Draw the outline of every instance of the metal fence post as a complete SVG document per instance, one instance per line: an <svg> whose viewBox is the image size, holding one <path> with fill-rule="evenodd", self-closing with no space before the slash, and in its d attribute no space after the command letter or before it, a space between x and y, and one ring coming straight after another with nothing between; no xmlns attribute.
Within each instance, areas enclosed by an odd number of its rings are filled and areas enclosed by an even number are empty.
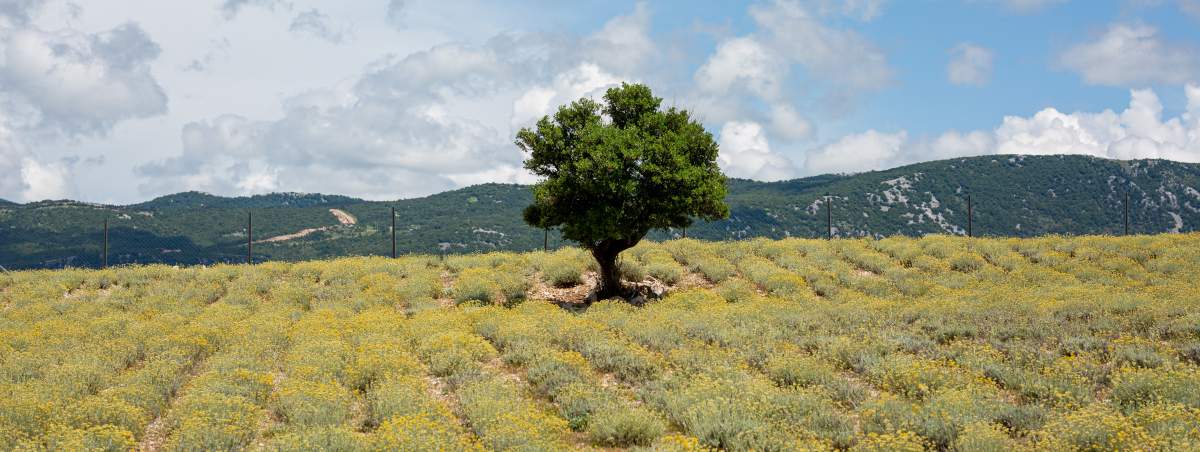
<svg viewBox="0 0 1200 452"><path fill-rule="evenodd" d="M973 237L973 210L972 199L971 195L967 195L968 220L968 224L967 233L968 237Z"/></svg>
<svg viewBox="0 0 1200 452"><path fill-rule="evenodd" d="M106 217L103 223L103 241L101 261L101 268L103 269L107 268L108 264L108 222Z"/></svg>
<svg viewBox="0 0 1200 452"><path fill-rule="evenodd" d="M543 252L548 252L548 229L544 227L543 231L544 231Z"/></svg>
<svg viewBox="0 0 1200 452"><path fill-rule="evenodd" d="M831 240L833 237L832 233L831 214L832 206L831 197L828 193L825 195L827 218L827 238Z"/></svg>
<svg viewBox="0 0 1200 452"><path fill-rule="evenodd" d="M395 209L393 206L391 209L391 246L392 244L391 256L394 260L397 256L396 237L396 214Z"/></svg>
<svg viewBox="0 0 1200 452"><path fill-rule="evenodd" d="M1130 224L1130 210L1129 205L1130 201L1130 197L1128 193L1125 194L1124 209L1124 235L1129 235Z"/></svg>
<svg viewBox="0 0 1200 452"><path fill-rule="evenodd" d="M252 248L253 240L252 217L252 213L248 211L247 236L247 264L252 264Z"/></svg>

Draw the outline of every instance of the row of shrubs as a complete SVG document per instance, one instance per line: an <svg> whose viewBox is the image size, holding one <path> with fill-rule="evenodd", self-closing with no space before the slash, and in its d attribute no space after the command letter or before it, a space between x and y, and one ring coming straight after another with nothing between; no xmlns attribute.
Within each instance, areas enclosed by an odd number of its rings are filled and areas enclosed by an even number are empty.
<svg viewBox="0 0 1200 452"><path fill-rule="evenodd" d="M68 449L104 446L128 447L140 440L150 422L162 414L195 364L223 346L226 338L219 324L244 315L244 308L212 303L226 293L227 277L180 280L160 266L127 271L40 273L47 279L35 278L5 289L5 297L11 297L0 326L0 447L4 449L31 448Z"/></svg>
<svg viewBox="0 0 1200 452"><path fill-rule="evenodd" d="M432 373L444 382L458 402L458 412L484 446L494 450L564 450L569 448L569 429L566 421L526 395L526 389L492 362L500 355L495 348L481 336L474 334L471 320L460 308L451 310L426 311L415 315L409 322L417 351Z"/></svg>
<svg viewBox="0 0 1200 452"><path fill-rule="evenodd" d="M631 402L631 394L625 394L615 386L603 384L587 358L576 351L566 351L556 346L548 328L563 328L563 322L571 322L572 316L550 305L529 303L515 310L485 309L472 314L476 319L476 331L498 346L506 363L524 369L526 381L540 394L554 403L561 417L567 420L571 429L586 432L591 442L599 446L622 447L637 445L649 445L665 431L665 424L653 413Z"/></svg>

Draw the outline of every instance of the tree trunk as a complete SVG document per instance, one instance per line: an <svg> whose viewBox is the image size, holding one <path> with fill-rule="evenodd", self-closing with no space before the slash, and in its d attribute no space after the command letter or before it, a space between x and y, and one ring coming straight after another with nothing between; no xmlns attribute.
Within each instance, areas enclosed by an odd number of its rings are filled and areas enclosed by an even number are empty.
<svg viewBox="0 0 1200 452"><path fill-rule="evenodd" d="M620 253L636 244L638 240L627 239L625 240L604 240L591 250L592 254L599 266L600 281L596 292L597 300L623 296L620 271L615 260Z"/></svg>

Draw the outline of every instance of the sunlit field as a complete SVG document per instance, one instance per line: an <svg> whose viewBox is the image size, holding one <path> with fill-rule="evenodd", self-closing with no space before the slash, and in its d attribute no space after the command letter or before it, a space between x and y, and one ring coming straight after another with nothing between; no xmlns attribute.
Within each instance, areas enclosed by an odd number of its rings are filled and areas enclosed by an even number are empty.
<svg viewBox="0 0 1200 452"><path fill-rule="evenodd" d="M0 273L0 449L291 450L551 450L605 448L689 450L1197 450L1200 439L1200 234L1148 236L1011 239L922 238L645 243L622 254L621 271L651 294L641 307L618 300L581 304L594 277L591 256L575 248L546 253L371 258L200 268L145 267Z"/></svg>

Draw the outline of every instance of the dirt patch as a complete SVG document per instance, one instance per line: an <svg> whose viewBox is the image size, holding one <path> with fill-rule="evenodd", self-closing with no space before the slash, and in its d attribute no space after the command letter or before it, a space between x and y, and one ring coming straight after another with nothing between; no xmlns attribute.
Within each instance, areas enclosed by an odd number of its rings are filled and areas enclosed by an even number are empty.
<svg viewBox="0 0 1200 452"><path fill-rule="evenodd" d="M357 224L357 219L352 215L342 210L338 209L330 209L328 211L336 217L340 224L349 226Z"/></svg>
<svg viewBox="0 0 1200 452"><path fill-rule="evenodd" d="M330 227L322 227L318 228L308 228L294 233L276 236L256 241L253 243L265 243L282 242L304 237L314 233L328 230Z"/></svg>
<svg viewBox="0 0 1200 452"><path fill-rule="evenodd" d="M434 300L439 306L446 307L452 307L456 304L452 298L449 295L453 293L454 276L448 271L443 271L440 276L442 287L441 294L443 296Z"/></svg>
<svg viewBox="0 0 1200 452"><path fill-rule="evenodd" d="M351 425L355 427L356 431L363 433L370 433L376 427L369 422L369 408L365 398L365 394L355 391L354 398L351 405L351 410L352 416Z"/></svg>
<svg viewBox="0 0 1200 452"><path fill-rule="evenodd" d="M595 290L599 285L599 275L595 272L590 271L582 274L582 283L567 287L558 287L547 284L542 280L540 272L533 274L530 288L527 293L530 299L545 300L571 311L585 310L592 302L596 301ZM626 294L625 298L632 304L640 306L650 300L661 298L676 290L695 288L711 288L715 286L700 274L687 272L674 284L668 284L648 275L644 280L635 282L622 281Z"/></svg>
<svg viewBox="0 0 1200 452"><path fill-rule="evenodd" d="M161 450L167 438L170 433L170 429L165 420L168 414L183 393L190 388L191 384L195 377L201 373L204 367L202 362L195 362L187 371L187 375L185 381L175 393L171 395L171 399L169 403L147 427L141 437L137 450L144 452L153 452Z"/></svg>
<svg viewBox="0 0 1200 452"><path fill-rule="evenodd" d="M274 426L282 424L284 421L279 416L275 409L267 408L264 415L256 427L255 437L250 444L255 444L258 450L264 450L267 440L266 433L271 430ZM272 383L271 394L273 395L277 392L281 382L287 377L282 370L276 370L272 375ZM360 401L356 398L355 402Z"/></svg>
<svg viewBox="0 0 1200 452"><path fill-rule="evenodd" d="M168 434L166 422L164 416L159 416L150 423L143 434L143 438L138 448L139 451L156 451L160 450Z"/></svg>
<svg viewBox="0 0 1200 452"><path fill-rule="evenodd" d="M504 362L502 358L496 357L482 364L481 367L494 373L500 378L523 386L527 386L523 370L510 366Z"/></svg>
<svg viewBox="0 0 1200 452"><path fill-rule="evenodd" d="M682 289L699 288L711 289L716 286L703 275L699 273L690 272L686 272L675 285L674 288Z"/></svg>
<svg viewBox="0 0 1200 452"><path fill-rule="evenodd" d="M527 298L545 300L561 304L587 304L591 298L595 288L598 284L598 274L594 272L584 272L581 276L581 283L568 287L558 287L544 283L541 272L533 274L530 288L527 292Z"/></svg>

